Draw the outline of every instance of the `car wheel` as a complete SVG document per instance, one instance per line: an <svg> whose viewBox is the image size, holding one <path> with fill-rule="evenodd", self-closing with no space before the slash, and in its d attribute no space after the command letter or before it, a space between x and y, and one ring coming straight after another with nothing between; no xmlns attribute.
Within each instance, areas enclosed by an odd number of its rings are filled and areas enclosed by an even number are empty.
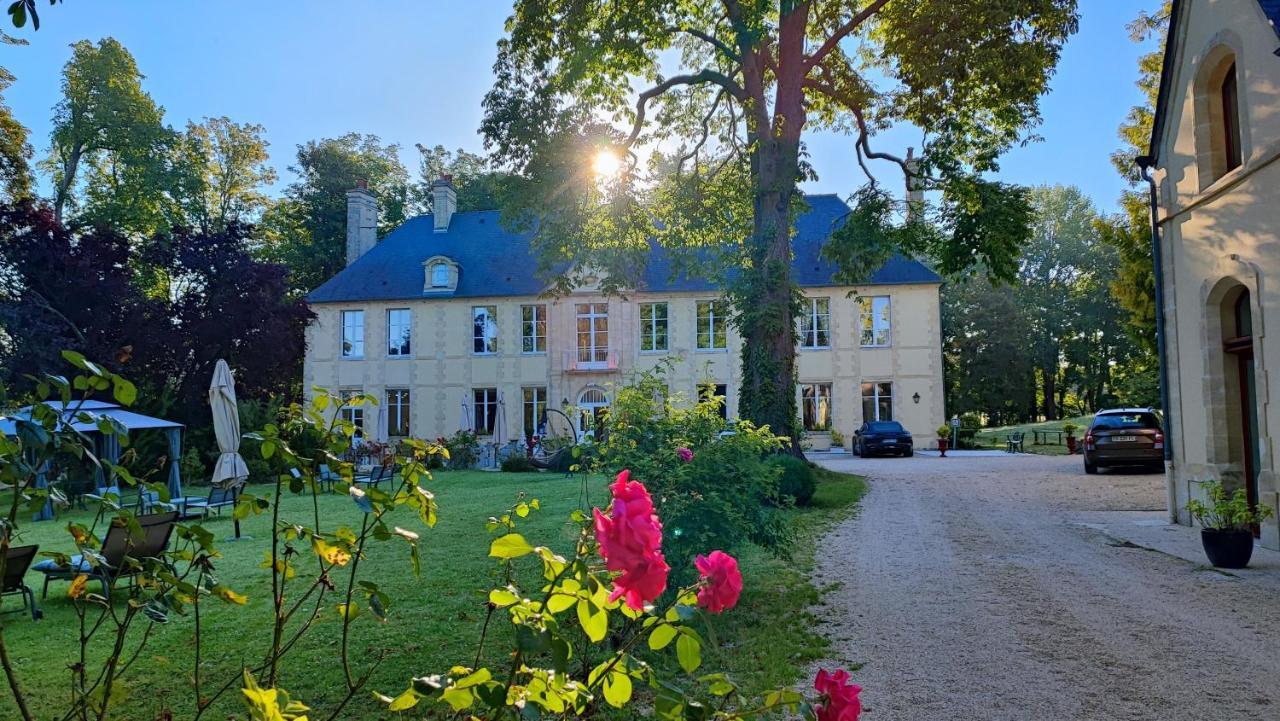
<svg viewBox="0 0 1280 721"><path fill-rule="evenodd" d="M861 456L860 445L856 442L854 442L851 447L851 450L854 456Z"/></svg>
<svg viewBox="0 0 1280 721"><path fill-rule="evenodd" d="M913 457L913 449L909 449L904 453L904 457Z"/></svg>
<svg viewBox="0 0 1280 721"><path fill-rule="evenodd" d="M1096 474L1098 470L1097 466L1086 458L1084 462L1084 469L1086 473L1091 475Z"/></svg>

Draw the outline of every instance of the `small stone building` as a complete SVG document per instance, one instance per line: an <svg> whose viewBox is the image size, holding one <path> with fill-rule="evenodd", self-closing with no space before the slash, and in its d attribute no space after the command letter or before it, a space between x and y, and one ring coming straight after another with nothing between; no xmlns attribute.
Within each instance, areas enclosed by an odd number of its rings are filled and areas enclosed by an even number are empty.
<svg viewBox="0 0 1280 721"><path fill-rule="evenodd" d="M1164 288L1164 338L1172 464L1167 479L1170 511L1180 522L1189 522L1184 504L1201 493L1197 481L1218 477L1230 486L1246 488L1250 500L1279 512L1276 458L1280 439L1280 331L1272 327L1280 323L1280 86L1280 0L1174 0L1149 158L1156 184L1161 258L1157 276ZM1264 546L1280 549L1280 528L1274 518L1257 530Z"/></svg>

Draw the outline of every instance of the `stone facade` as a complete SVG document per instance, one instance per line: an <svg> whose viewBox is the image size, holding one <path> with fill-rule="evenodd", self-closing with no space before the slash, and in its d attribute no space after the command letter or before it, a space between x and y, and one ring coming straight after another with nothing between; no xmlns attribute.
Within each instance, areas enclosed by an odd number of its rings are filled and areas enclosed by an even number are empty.
<svg viewBox="0 0 1280 721"><path fill-rule="evenodd" d="M1196 481L1220 477L1229 486L1247 488L1251 499L1280 513L1276 470L1277 438L1272 431L1280 427L1280 392L1270 371L1280 366L1280 340L1270 329L1280 318L1280 129L1280 40L1264 5L1255 0L1184 0L1175 4L1151 154L1155 162L1165 290L1165 331L1172 461L1167 477L1170 514L1176 520L1189 523L1184 504L1202 493ZM1280 549L1280 528L1274 518L1260 529L1262 544Z"/></svg>

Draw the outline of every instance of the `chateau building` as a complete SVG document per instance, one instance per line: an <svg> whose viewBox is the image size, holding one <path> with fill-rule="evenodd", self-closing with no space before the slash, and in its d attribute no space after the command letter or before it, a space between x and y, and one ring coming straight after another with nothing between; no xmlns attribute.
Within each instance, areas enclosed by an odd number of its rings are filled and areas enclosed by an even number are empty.
<svg viewBox="0 0 1280 721"><path fill-rule="evenodd" d="M1280 109L1280 0L1176 0L1173 4L1150 153L1139 161L1154 171L1156 222L1159 229L1157 284L1163 291L1163 341L1171 463L1167 477L1170 512L1175 519L1187 523L1186 502L1203 494L1197 482L1217 477L1230 487L1246 489L1249 500L1279 512L1275 430L1280 427L1280 389L1270 371L1280 369L1280 338L1269 332L1280 319ZM1265 546L1280 549L1280 527L1274 517L1256 530Z"/></svg>
<svg viewBox="0 0 1280 721"><path fill-rule="evenodd" d="M740 373L739 340L718 289L703 280L671 275L668 257L659 249L651 256L641 284L623 297L607 296L588 286L554 298L537 278L528 235L505 230L496 211L456 212L456 190L447 178L433 184L433 214L411 218L379 241L376 236L378 206L365 187L348 191L347 267L307 297L316 317L308 329L304 385L374 395L379 406L342 409L373 438L447 436L464 427L503 441L537 433L548 418L554 432L569 432L562 418L569 417L579 433L589 432L629 373L666 363L670 397L696 398L698 393L715 393L729 418L736 415ZM834 283L834 266L819 255L822 245L850 210L836 196L812 195L796 227L794 271L806 297L799 327L797 409L815 449L829 444L831 429L850 437L863 420L897 419L916 435L918 448L931 443L944 417L938 277L919 262L896 256L877 271L867 285L854 287Z"/></svg>

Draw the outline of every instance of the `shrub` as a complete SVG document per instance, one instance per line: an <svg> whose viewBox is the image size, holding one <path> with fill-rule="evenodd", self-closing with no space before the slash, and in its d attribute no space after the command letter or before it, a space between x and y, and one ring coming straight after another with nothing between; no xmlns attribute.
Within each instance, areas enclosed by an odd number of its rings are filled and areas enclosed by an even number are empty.
<svg viewBox="0 0 1280 721"><path fill-rule="evenodd" d="M514 454L503 459L500 467L503 472L515 473L530 472L537 470L528 457L523 454Z"/></svg>
<svg viewBox="0 0 1280 721"><path fill-rule="evenodd" d="M843 447L845 443L845 436L837 430L832 429L830 435L831 443L833 447Z"/></svg>
<svg viewBox="0 0 1280 721"><path fill-rule="evenodd" d="M789 497L799 506L808 506L816 491L816 475L811 465L802 459L788 455L779 455L769 459L769 464L779 469L779 483L778 492L780 496Z"/></svg>
<svg viewBox="0 0 1280 721"><path fill-rule="evenodd" d="M466 469L474 467L478 463L479 447L477 436L474 432L459 430L443 442L449 454L448 467L452 469Z"/></svg>

